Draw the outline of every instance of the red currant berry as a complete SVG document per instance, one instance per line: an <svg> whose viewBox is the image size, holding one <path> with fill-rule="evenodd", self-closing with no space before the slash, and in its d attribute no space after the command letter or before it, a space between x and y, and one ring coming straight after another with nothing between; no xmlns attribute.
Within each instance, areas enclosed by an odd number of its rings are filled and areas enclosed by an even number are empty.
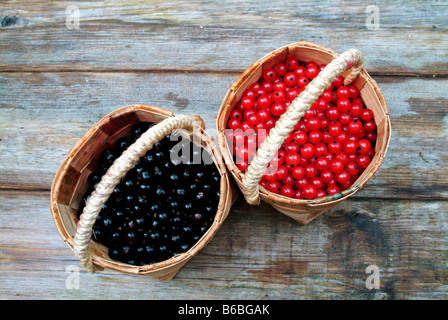
<svg viewBox="0 0 448 320"><path fill-rule="evenodd" d="M372 132L376 129L376 125L375 121L371 120L364 123L364 129L368 132Z"/></svg>
<svg viewBox="0 0 448 320"><path fill-rule="evenodd" d="M257 100L257 104L258 108L262 109L266 109L270 107L271 103L271 99L268 94L263 94L259 96Z"/></svg>
<svg viewBox="0 0 448 320"><path fill-rule="evenodd" d="M331 106L326 110L326 114L327 118L331 121L334 121L338 119L340 115L340 114L339 110L335 107Z"/></svg>
<svg viewBox="0 0 448 320"><path fill-rule="evenodd" d="M310 158L314 155L315 151L315 147L313 144L309 143L305 143L301 149L300 151L300 155L305 158Z"/></svg>
<svg viewBox="0 0 448 320"><path fill-rule="evenodd" d="M349 137L347 132L343 131L342 130L336 138L337 140L343 144L348 140L348 136Z"/></svg>
<svg viewBox="0 0 448 320"><path fill-rule="evenodd" d="M276 71L275 73L274 69L269 68L269 69L264 70L263 75L263 79L266 81L274 81L277 76Z"/></svg>
<svg viewBox="0 0 448 320"><path fill-rule="evenodd" d="M300 92L300 90L296 88L289 88L291 89L286 92L286 97L287 99L292 101L293 100L297 97L299 96Z"/></svg>
<svg viewBox="0 0 448 320"><path fill-rule="evenodd" d="M285 159L285 163L291 166L297 166L300 162L300 157L298 153L294 152L290 152L286 154Z"/></svg>
<svg viewBox="0 0 448 320"><path fill-rule="evenodd" d="M292 198L294 197L295 193L292 187L288 185L284 185L281 189L280 191L280 195L287 197Z"/></svg>
<svg viewBox="0 0 448 320"><path fill-rule="evenodd" d="M352 119L352 115L351 117L350 113L346 112L345 113L341 113L339 117L339 122L343 125L347 125Z"/></svg>
<svg viewBox="0 0 448 320"><path fill-rule="evenodd" d="M306 86L309 82L308 78L306 76L302 76L297 79L297 84L298 86L303 88L306 87Z"/></svg>
<svg viewBox="0 0 448 320"><path fill-rule="evenodd" d="M374 130L373 132L366 132L366 135L365 136L371 143L375 143L377 139L377 134Z"/></svg>
<svg viewBox="0 0 448 320"><path fill-rule="evenodd" d="M274 67L274 69L277 75L280 76L284 76L288 71L288 70L287 66L283 63L277 63Z"/></svg>
<svg viewBox="0 0 448 320"><path fill-rule="evenodd" d="M332 90L326 89L323 93L321 97L327 102L331 102L333 97L333 95L331 91Z"/></svg>
<svg viewBox="0 0 448 320"><path fill-rule="evenodd" d="M350 182L350 174L346 171L341 171L340 173L336 174L335 178L337 182L341 184L342 185L346 184L346 183Z"/></svg>
<svg viewBox="0 0 448 320"><path fill-rule="evenodd" d="M328 151L334 154L336 154L342 151L343 146L340 142L336 140L332 140L328 145Z"/></svg>
<svg viewBox="0 0 448 320"><path fill-rule="evenodd" d="M349 162L349 158L348 154L344 153L346 152L341 152L337 154L336 154L334 158L336 160L341 160L344 164L344 165L348 163Z"/></svg>
<svg viewBox="0 0 448 320"><path fill-rule="evenodd" d="M302 66L298 66L298 67L294 69L294 73L300 78L301 77L305 77L305 68Z"/></svg>
<svg viewBox="0 0 448 320"><path fill-rule="evenodd" d="M363 128L362 122L356 119L353 119L348 123L347 128L348 132L351 134L357 134L361 132Z"/></svg>
<svg viewBox="0 0 448 320"><path fill-rule="evenodd" d="M317 192L317 190L315 186L309 184L305 186L304 186L302 190L302 196L306 199L310 200L316 198Z"/></svg>
<svg viewBox="0 0 448 320"><path fill-rule="evenodd" d="M292 153L290 152L297 153L300 151L300 148L298 144L294 142L289 142L291 143L287 143L284 147L284 151L287 153Z"/></svg>
<svg viewBox="0 0 448 320"><path fill-rule="evenodd" d="M356 153L358 146L358 145L357 141L353 141L349 140L344 145L343 149L346 154L352 154Z"/></svg>
<svg viewBox="0 0 448 320"><path fill-rule="evenodd" d="M368 121L372 120L374 115L373 114L372 110L366 108L364 109L363 109L360 115L360 117L362 120L367 122Z"/></svg>
<svg viewBox="0 0 448 320"><path fill-rule="evenodd" d="M255 114L251 114L247 119L247 122L252 126L254 127L258 125L260 122L260 120L257 113L253 113Z"/></svg>
<svg viewBox="0 0 448 320"><path fill-rule="evenodd" d="M286 84L283 82L279 82L281 81L274 83L273 90L274 91L286 91Z"/></svg>
<svg viewBox="0 0 448 320"><path fill-rule="evenodd" d="M268 183L266 187L267 190L273 193L277 193L277 195L280 191L281 185L278 181L274 180L276 181L268 182Z"/></svg>
<svg viewBox="0 0 448 320"><path fill-rule="evenodd" d="M310 117L306 123L306 126L309 131L318 130L320 130L319 129L321 125L321 120L319 118L315 117Z"/></svg>
<svg viewBox="0 0 448 320"><path fill-rule="evenodd" d="M302 145L306 143L308 139L308 137L306 133L301 131L300 132L296 132L293 134L293 138L295 142L299 145Z"/></svg>
<svg viewBox="0 0 448 320"><path fill-rule="evenodd" d="M258 116L260 120L260 121L264 122L268 121L271 115L270 111L268 110L270 109L260 109L258 112Z"/></svg>
<svg viewBox="0 0 448 320"><path fill-rule="evenodd" d="M310 78L308 79L313 79L318 75L320 71L317 65L315 64L310 64L307 68L305 72L306 77Z"/></svg>
<svg viewBox="0 0 448 320"><path fill-rule="evenodd" d="M352 103L352 105L350 111L349 111L352 116L355 117L360 115L363 109L363 107L362 106L358 104Z"/></svg>
<svg viewBox="0 0 448 320"><path fill-rule="evenodd" d="M329 186L326 191L327 195L333 195L338 193L342 191L341 190L338 186L332 185L334 186Z"/></svg>
<svg viewBox="0 0 448 320"><path fill-rule="evenodd" d="M324 142L320 142L315 145L315 155L318 157L326 155L328 153L328 149Z"/></svg>
<svg viewBox="0 0 448 320"><path fill-rule="evenodd" d="M244 131L242 132L247 132L249 130L253 130L251 124L248 124L250 123L246 120L247 121L243 121L241 124L241 129Z"/></svg>
<svg viewBox="0 0 448 320"><path fill-rule="evenodd" d="M297 199L303 199L301 192L301 191L302 190L299 189L295 190L294 198Z"/></svg>
<svg viewBox="0 0 448 320"><path fill-rule="evenodd" d="M326 111L326 110L328 106L328 102L323 98L319 98L313 105L315 105L316 110L319 110L317 111L322 112L322 117L324 117L325 116L323 112Z"/></svg>
<svg viewBox="0 0 448 320"><path fill-rule="evenodd" d="M298 60L291 57L286 60L286 65L288 69L289 70L293 71L295 69L299 66Z"/></svg>
<svg viewBox="0 0 448 320"><path fill-rule="evenodd" d="M287 86L292 87L296 85L297 83L298 78L296 74L293 72L288 72L284 77L284 82Z"/></svg>
<svg viewBox="0 0 448 320"><path fill-rule="evenodd" d="M276 179L280 181L284 180L288 175L288 169L284 166L283 165L279 165L277 171L276 169L275 175Z"/></svg>
<svg viewBox="0 0 448 320"><path fill-rule="evenodd" d="M323 183L322 179L318 177L315 177L310 180L310 184L316 187L317 191L318 190L323 188Z"/></svg>
<svg viewBox="0 0 448 320"><path fill-rule="evenodd" d="M326 196L327 195L325 191L321 189L318 189L316 194L316 198L321 198Z"/></svg>
<svg viewBox="0 0 448 320"><path fill-rule="evenodd" d="M352 85L348 87L350 91L350 95L349 98L354 99L358 97L359 95L359 89L353 85Z"/></svg>
<svg viewBox="0 0 448 320"><path fill-rule="evenodd" d="M306 165L304 169L305 169L305 177L308 178L312 178L316 177L317 173L317 171L316 167L312 164L307 164L309 165Z"/></svg>
<svg viewBox="0 0 448 320"><path fill-rule="evenodd" d="M296 179L294 185L297 189L302 189L309 184L309 180L306 178L304 177L300 179Z"/></svg>
<svg viewBox="0 0 448 320"><path fill-rule="evenodd" d="M319 143L322 139L322 134L321 132L317 130L314 130L308 133L308 138L311 143L315 144Z"/></svg>
<svg viewBox="0 0 448 320"><path fill-rule="evenodd" d="M360 139L358 143L359 149L358 147L358 152L362 154L367 154L372 148L370 141L367 139Z"/></svg>
<svg viewBox="0 0 448 320"><path fill-rule="evenodd" d="M277 116L281 116L286 110L286 106L284 104L280 103L275 103L270 107L270 111L273 115Z"/></svg>
<svg viewBox="0 0 448 320"><path fill-rule="evenodd" d="M344 78L341 76L339 76L333 83L334 87L338 88L344 84Z"/></svg>
<svg viewBox="0 0 448 320"><path fill-rule="evenodd" d="M350 163L346 164L345 169L349 174L349 175L354 176L358 174L359 172L359 166L354 162L348 162Z"/></svg>
<svg viewBox="0 0 448 320"><path fill-rule="evenodd" d="M241 102L243 109L250 109L254 108L255 104L255 102L254 98L246 96L242 98Z"/></svg>
<svg viewBox="0 0 448 320"><path fill-rule="evenodd" d="M303 178L305 174L305 169L301 166L297 166L292 169L292 175L294 179L298 180Z"/></svg>
<svg viewBox="0 0 448 320"><path fill-rule="evenodd" d="M330 170L325 170L323 171L322 171L320 176L323 182L327 184L334 179L334 175L332 171Z"/></svg>
<svg viewBox="0 0 448 320"><path fill-rule="evenodd" d="M276 120L272 117L270 117L265 123L268 130L274 127L275 125Z"/></svg>
<svg viewBox="0 0 448 320"><path fill-rule="evenodd" d="M286 96L286 95L285 91L274 91L274 93L272 95L272 100L275 102L280 103L284 101Z"/></svg>
<svg viewBox="0 0 448 320"><path fill-rule="evenodd" d="M262 90L266 93L269 93L273 91L273 83L269 81L263 81L261 85L262 86Z"/></svg>
<svg viewBox="0 0 448 320"><path fill-rule="evenodd" d="M356 158L356 162L359 166L359 167L363 169L367 168L371 161L370 157L369 157L366 155L361 154Z"/></svg>
<svg viewBox="0 0 448 320"><path fill-rule="evenodd" d="M342 126L339 122L333 121L335 122L330 123L328 127L328 133L332 136L334 137L339 135L342 131Z"/></svg>
<svg viewBox="0 0 448 320"><path fill-rule="evenodd" d="M333 160L330 165L330 170L334 173L336 174L342 172L344 168L344 163L340 160Z"/></svg>
<svg viewBox="0 0 448 320"><path fill-rule="evenodd" d="M346 99L350 97L350 91L348 87L344 86L340 86L337 90L337 95L339 99Z"/></svg>
<svg viewBox="0 0 448 320"><path fill-rule="evenodd" d="M330 166L330 162L326 157L320 156L322 157L317 158L316 163L316 167L319 171L323 171L327 170Z"/></svg>
<svg viewBox="0 0 448 320"><path fill-rule="evenodd" d="M348 112L351 108L351 104L349 99L347 98L340 98L337 103L337 109L342 113Z"/></svg>
<svg viewBox="0 0 448 320"><path fill-rule="evenodd" d="M240 120L236 118L230 118L228 122L228 127L231 129L235 130L239 128L240 128L241 124Z"/></svg>

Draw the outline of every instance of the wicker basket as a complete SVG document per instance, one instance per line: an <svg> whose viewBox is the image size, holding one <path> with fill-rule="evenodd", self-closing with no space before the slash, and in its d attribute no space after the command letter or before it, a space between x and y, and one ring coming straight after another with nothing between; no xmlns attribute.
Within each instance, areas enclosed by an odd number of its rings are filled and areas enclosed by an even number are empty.
<svg viewBox="0 0 448 320"><path fill-rule="evenodd" d="M51 210L58 232L80 260L82 265L92 272L106 268L126 273L133 274L145 275L162 280L169 280L194 256L212 239L229 213L230 208L235 199L236 194L230 183L226 167L214 142L204 131L204 123L198 116L176 116L172 113L164 109L143 105L134 105L119 109L107 115L84 135L70 151L58 171L54 179L51 190ZM184 133L189 135L193 142L200 141L201 147L209 152L221 175L219 204L213 223L208 230L198 242L186 252L177 255L167 260L150 265L138 266L131 265L112 260L108 255L108 248L90 239L94 222L102 205L107 199L112 189L132 166L152 145L174 130ZM95 210L84 210L78 222L77 214L83 194L87 191L87 178L90 172L96 168L98 157L102 151L119 138L127 134L132 126L139 122L151 122L159 124L147 131L145 143L137 145L143 139L143 135L118 158L104 176L100 184L92 194L88 202L95 204ZM112 176L113 182L108 186L109 190L100 196L95 195L98 190L102 193L106 189L102 189L105 176ZM129 150L133 148L133 153Z"/></svg>
<svg viewBox="0 0 448 320"><path fill-rule="evenodd" d="M218 142L228 169L231 173L249 204L256 205L262 200L270 204L276 209L302 224L305 225L359 190L371 179L383 161L388 147L391 134L391 127L388 108L385 100L377 84L362 67L363 59L362 53L357 50L353 49L339 55L332 50L316 44L307 42L298 42L277 49L254 63L231 85L222 103L217 118ZM375 148L375 155L370 164L350 188L339 193L313 200L302 200L285 197L268 191L259 184L261 178L271 160L295 125L321 94L340 74L345 78L345 84L351 83L360 90L360 95L367 107L373 111L377 129L377 140ZM230 114L245 91L252 84L259 80L264 70L285 61L289 56L304 62L313 61L319 64L327 64L326 68L322 71L290 105L258 149L246 172L242 173L235 164L225 134L226 127Z"/></svg>

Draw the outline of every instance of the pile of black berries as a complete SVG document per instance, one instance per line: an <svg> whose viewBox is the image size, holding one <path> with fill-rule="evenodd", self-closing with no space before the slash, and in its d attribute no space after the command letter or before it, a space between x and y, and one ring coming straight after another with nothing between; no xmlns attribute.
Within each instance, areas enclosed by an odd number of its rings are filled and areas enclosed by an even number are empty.
<svg viewBox="0 0 448 320"><path fill-rule="evenodd" d="M127 174L116 188L100 212L93 228L93 239L109 248L109 257L115 260L138 266L159 262L186 251L194 245L212 225L218 206L220 195L220 173L207 152L194 144L188 139L177 136L169 135L153 146ZM129 136L118 139L114 146L103 151L100 158L99 168L88 177L89 188L84 197L84 201L88 198L101 178L116 158L143 133L155 124L143 122L133 126ZM79 214L83 212L81 207Z"/></svg>

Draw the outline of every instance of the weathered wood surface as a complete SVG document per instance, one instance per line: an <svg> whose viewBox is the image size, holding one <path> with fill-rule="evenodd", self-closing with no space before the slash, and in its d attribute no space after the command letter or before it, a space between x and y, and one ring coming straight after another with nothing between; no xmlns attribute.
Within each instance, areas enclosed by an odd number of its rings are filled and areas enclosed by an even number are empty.
<svg viewBox="0 0 448 320"><path fill-rule="evenodd" d="M189 299L194 298L225 299L418 299L426 298L447 299L448 273L446 266L448 238L446 226L448 222L447 203L443 201L428 202L403 200L355 199L344 202L305 228L290 219L264 205L258 208L250 207L240 198L234 206L227 220L205 249L184 266L171 282L162 282L149 278L124 275L111 271L105 271L92 275L81 272L79 289L66 288L72 266L79 267L79 263L57 234L48 207L49 192L3 191L0 195L0 224L2 228L0 235L0 298L51 298L70 299L74 298L137 299ZM368 276L365 271L370 264L380 268L381 290L367 290L365 283Z"/></svg>
<svg viewBox="0 0 448 320"><path fill-rule="evenodd" d="M365 10L371 3L364 1L283 1L279 3L265 0L247 1L186 2L182 1L126 1L100 2L80 1L71 2L43 1L31 4L27 1L3 2L0 6L0 16L17 16L15 24L2 30L0 34L1 66L4 70L16 71L31 70L173 70L242 71L260 57L260 53L267 53L281 46L301 40L316 42L339 52L355 47L361 48L368 58L366 65L372 73L393 74L448 74L446 62L448 37L446 13L448 4L443 1L384 1L378 5L380 16L378 31L366 29L366 21L372 13ZM79 8L79 29L66 29L66 19L74 13L66 8L70 4Z"/></svg>
<svg viewBox="0 0 448 320"><path fill-rule="evenodd" d="M380 5L380 30L369 30L365 27L367 2L337 1L293 1L276 4L267 1L185 2L125 1L103 2L71 1L80 9L80 29L66 29L67 4L63 2L4 1L0 5L0 211L0 299L64 298L169 299L401 299L448 299L448 227L447 206L448 124L447 3L440 1L383 1ZM57 233L49 209L49 188L55 173L68 151L89 128L110 111L126 105L144 103L166 108L176 113L195 113L204 118L209 134L215 135L215 115L228 87L248 65L273 49L299 40L316 42L340 52L355 46L365 53L367 70L374 75L388 102L393 130L390 147L381 168L363 190L304 228L266 205L250 207L240 198L215 238L168 283L106 271L91 276L81 270L80 289L67 289L67 267L80 264ZM366 289L367 265L377 265L381 273L381 287L377 290Z"/></svg>

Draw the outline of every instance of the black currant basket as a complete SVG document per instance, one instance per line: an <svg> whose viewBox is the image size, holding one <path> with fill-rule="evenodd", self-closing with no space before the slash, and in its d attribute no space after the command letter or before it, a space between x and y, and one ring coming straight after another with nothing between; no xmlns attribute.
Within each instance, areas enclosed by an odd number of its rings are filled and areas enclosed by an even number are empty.
<svg viewBox="0 0 448 320"><path fill-rule="evenodd" d="M207 135L204 124L201 118L197 116L176 115L171 112L161 108L137 104L118 109L105 116L81 138L69 152L60 167L53 181L51 189L51 211L58 231L62 238L73 251L85 268L91 273L105 269L110 269L129 274L145 275L161 280L169 280L194 256L207 245L209 241L213 238L226 218L237 195L231 184L223 159L212 138ZM220 185L220 197L217 211L213 223L196 244L186 251L164 261L152 264L140 266L131 265L111 259L108 254L108 248L91 238L93 225L102 207L115 187L137 161L155 144L173 131L181 132L209 153L221 176ZM148 130L117 159L107 171L90 197L78 219L78 212L82 207L82 197L88 189L87 177L98 165L98 159L101 152L120 138L128 134L132 126L140 122L152 122L157 124Z"/></svg>

